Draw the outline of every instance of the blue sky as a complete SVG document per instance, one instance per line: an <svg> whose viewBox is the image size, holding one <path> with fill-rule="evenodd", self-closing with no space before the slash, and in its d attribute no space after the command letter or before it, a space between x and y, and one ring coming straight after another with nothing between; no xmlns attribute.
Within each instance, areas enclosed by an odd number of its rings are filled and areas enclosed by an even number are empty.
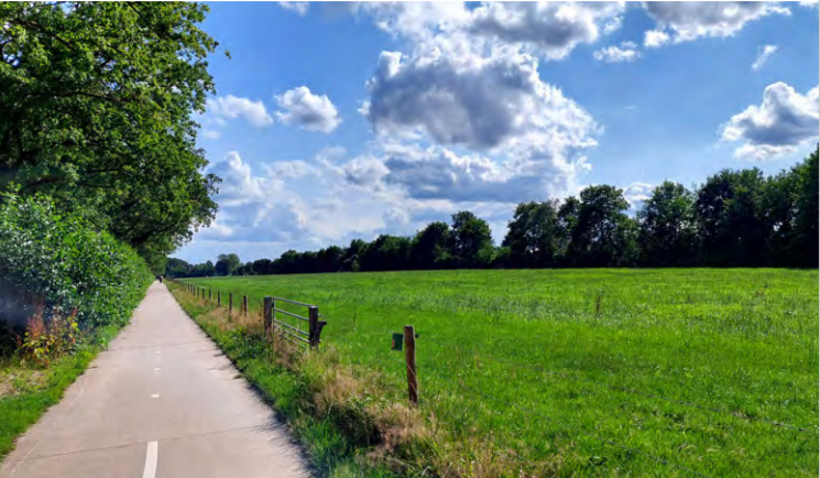
<svg viewBox="0 0 820 478"><path fill-rule="evenodd" d="M451 213L468 208L490 222L496 241L501 240L516 202L577 194L585 185L606 183L622 187L633 202L667 178L691 187L722 168L758 167L771 174L798 162L816 145L818 133L818 9L814 3L681 2L568 4L564 3L213 3L203 29L220 42L220 52L209 60L218 91L201 117L200 143L210 162L208 169L224 178L216 199L221 208L212 226L202 230L174 255L194 263L214 259L220 253L237 252L243 261L277 257L287 249L312 250L333 244L346 245L353 238L373 239L380 233L411 234L432 220L448 220Z"/></svg>

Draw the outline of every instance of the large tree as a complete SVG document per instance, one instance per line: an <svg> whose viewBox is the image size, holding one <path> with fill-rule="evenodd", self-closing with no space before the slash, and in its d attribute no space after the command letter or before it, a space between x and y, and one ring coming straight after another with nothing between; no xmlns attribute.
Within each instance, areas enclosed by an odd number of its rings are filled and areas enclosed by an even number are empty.
<svg viewBox="0 0 820 478"><path fill-rule="evenodd" d="M493 255L493 249L490 225L484 220L479 218L469 211L461 211L452 215L453 252L459 266L468 268L488 266L491 262Z"/></svg>
<svg viewBox="0 0 820 478"><path fill-rule="evenodd" d="M204 111L206 95L215 91L206 58L218 44L199 28L208 7L194 3L120 3L95 2L5 3L0 5L0 189L17 189L24 194L43 192L52 195L63 208L83 210L88 218L134 247L153 263L189 239L197 228L211 223L218 206L210 199L219 178L202 172L207 163L201 150L196 147L197 125L191 116Z"/></svg>
<svg viewBox="0 0 820 478"><path fill-rule="evenodd" d="M438 221L429 224L422 230L418 232L413 240L411 256L411 266L416 269L441 269L449 267L452 263L452 256L451 252L452 244L452 236L449 225L443 222Z"/></svg>
<svg viewBox="0 0 820 478"><path fill-rule="evenodd" d="M765 213L765 182L762 172L756 168L734 171L725 169L707 179L697 193L696 209L699 226L699 235L704 260L709 264L718 265L747 266L759 266L765 264L771 220Z"/></svg>
<svg viewBox="0 0 820 478"><path fill-rule="evenodd" d="M508 232L502 244L510 249L510 260L515 267L549 267L555 265L555 259L561 245L558 215L558 202L554 200L549 201L522 203L516 207L513 218L508 225Z"/></svg>
<svg viewBox="0 0 820 478"><path fill-rule="evenodd" d="M791 249L796 264L805 267L818 267L818 191L820 187L818 183L818 148L801 164L793 168L797 186L796 191L797 197L794 203L796 207L794 233L790 249Z"/></svg>
<svg viewBox="0 0 820 478"><path fill-rule="evenodd" d="M580 194L580 204L577 208L577 216L565 218L575 223L572 229L570 242L566 254L572 257L571 262L580 265L597 267L630 265L634 260L636 227L634 221L625 214L628 204L621 189L607 185L586 187Z"/></svg>
<svg viewBox="0 0 820 478"><path fill-rule="evenodd" d="M667 266L692 264L695 259L696 246L695 195L679 183L666 181L654 189L649 199L645 201L642 209L638 211L640 255L642 263L649 265L663 265Z"/></svg>
<svg viewBox="0 0 820 478"><path fill-rule="evenodd" d="M214 267L216 275L223 276L227 276L231 275L239 269L243 265L237 254L233 253L228 254L220 254Z"/></svg>

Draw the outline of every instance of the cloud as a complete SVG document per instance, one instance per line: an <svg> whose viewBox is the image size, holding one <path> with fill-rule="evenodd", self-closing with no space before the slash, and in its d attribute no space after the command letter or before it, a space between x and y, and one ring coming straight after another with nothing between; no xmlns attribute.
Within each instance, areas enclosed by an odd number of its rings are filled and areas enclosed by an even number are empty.
<svg viewBox="0 0 820 478"><path fill-rule="evenodd" d="M314 95L306 86L300 86L275 97L275 99L282 110L276 112L276 116L284 123L295 124L306 129L328 133L334 130L342 121L335 106L326 95Z"/></svg>
<svg viewBox="0 0 820 478"><path fill-rule="evenodd" d="M383 190L383 178L389 174L389 169L385 166L383 162L373 157L366 156L354 159L344 164L341 168L347 181L354 185L361 186L373 190Z"/></svg>
<svg viewBox="0 0 820 478"><path fill-rule="evenodd" d="M506 2L484 3L474 8L468 8L464 2L362 2L352 9L373 17L376 26L392 34L404 37L416 42L425 41L437 36L468 35L476 48L492 49L502 45L524 50L547 59L564 59L577 45L594 43L602 36L618 30L621 26L625 2L589 2L585 3L553 2Z"/></svg>
<svg viewBox="0 0 820 478"><path fill-rule="evenodd" d="M217 139L221 137L221 133L217 130L205 129L202 133L203 138L208 139Z"/></svg>
<svg viewBox="0 0 820 478"><path fill-rule="evenodd" d="M636 60L640 55L636 48L636 44L632 42L624 42L619 46L611 46L597 50L593 54L594 58L599 61L603 61L607 63L630 62Z"/></svg>
<svg viewBox="0 0 820 478"><path fill-rule="evenodd" d="M733 35L744 27L746 23L774 14L790 14L789 9L770 2L644 2L644 7L648 13L659 25L653 33L647 32L644 43L648 47L656 47L668 42L669 34L665 37L657 33L669 29L674 35L674 42L677 43L694 40L701 37L718 37L725 38Z"/></svg>
<svg viewBox="0 0 820 478"><path fill-rule="evenodd" d="M596 42L603 33L612 33L620 27L624 3L620 2L571 3L553 2L497 2L486 3L472 11L466 29L474 34L492 37L506 43L527 45L548 59L560 59L565 57L579 44Z"/></svg>
<svg viewBox="0 0 820 478"><path fill-rule="evenodd" d="M363 13L373 18L375 25L379 28L394 35L399 35L415 41L420 41L428 39L441 31L452 31L462 27L470 19L470 14L462 2L354 2L353 11L359 13Z"/></svg>
<svg viewBox="0 0 820 478"><path fill-rule="evenodd" d="M476 150L487 150L535 135L544 139L548 136L561 145L588 143L588 135L594 127L594 121L586 112L556 88L541 81L538 75L538 61L529 55L502 56L483 58L471 55L447 54L436 48L430 54L408 57L396 52L383 52L374 77L367 83L371 99L366 107L366 115L376 131L388 133L397 130L421 129L440 144L463 145Z"/></svg>
<svg viewBox="0 0 820 478"><path fill-rule="evenodd" d="M206 115L213 119L218 124L223 124L228 120L242 118L254 126L260 128L272 124L273 120L268 114L264 105L261 101L253 101L249 99L236 97L231 94L225 97L209 98L206 103L207 105L207 111Z"/></svg>
<svg viewBox="0 0 820 478"><path fill-rule="evenodd" d="M264 197L262 179L253 177L250 166L242 161L240 156L237 152L231 151L224 160L213 164L210 171L220 177L223 181L219 184L217 197L221 205L232 206L246 204Z"/></svg>
<svg viewBox="0 0 820 478"><path fill-rule="evenodd" d="M818 136L818 123L820 119L817 86L804 95L797 92L790 86L781 81L767 86L763 94L763 100L760 106L752 105L742 112L733 116L723 127L722 136L723 141L741 141L745 143L735 151L736 157L745 159L762 160L794 151L800 146L811 141L816 141Z"/></svg>
<svg viewBox="0 0 820 478"><path fill-rule="evenodd" d="M754 62L751 67L753 70L757 70L761 68L765 64L769 57L777 51L777 46L773 45L765 45L764 47L760 48L758 56Z"/></svg>
<svg viewBox="0 0 820 478"><path fill-rule="evenodd" d="M306 232L306 220L301 199L298 195L286 189L284 181L276 172L283 170L292 170L295 162L282 162L274 163L268 167L268 174L263 176L255 175L250 165L244 162L238 153L234 151L228 154L225 160L213 164L210 171L223 178L215 199L220 208L214 223L197 235L197 239L208 240L257 242L276 241L289 241L302 238ZM298 177L292 174L288 177Z"/></svg>
<svg viewBox="0 0 820 478"><path fill-rule="evenodd" d="M670 36L666 33L662 31L658 30L645 31L644 44L645 48L656 48L662 46L670 41Z"/></svg>
<svg viewBox="0 0 820 478"><path fill-rule="evenodd" d="M652 193L655 188L655 185L646 183L635 182L622 189L624 197L627 201L632 209L639 209L643 203L650 198Z"/></svg>
<svg viewBox="0 0 820 478"><path fill-rule="evenodd" d="M300 15L304 15L308 12L309 8L309 2L289 2L281 1L283 2L278 2L281 7L287 10L293 11Z"/></svg>

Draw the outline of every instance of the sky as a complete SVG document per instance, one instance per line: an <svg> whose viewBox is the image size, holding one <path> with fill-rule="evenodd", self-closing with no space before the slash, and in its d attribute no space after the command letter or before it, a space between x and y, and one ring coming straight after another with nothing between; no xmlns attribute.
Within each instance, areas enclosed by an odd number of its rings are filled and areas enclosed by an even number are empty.
<svg viewBox="0 0 820 478"><path fill-rule="evenodd" d="M610 184L621 188L634 208L664 179L695 187L720 169L756 167L772 175L802 160L818 142L818 74L820 63L817 2L656 2L532 3L231 2L208 4L211 11L201 28L220 42L219 50L209 60L217 91L197 119L201 126L198 142L210 163L204 172L220 175L217 217L173 255L193 263L215 260L219 253L237 253L243 261L278 258L283 252L313 250L385 234L410 235L436 219L447 222L455 211L470 210L489 222L497 245L501 243L516 203L574 196L587 185Z"/></svg>

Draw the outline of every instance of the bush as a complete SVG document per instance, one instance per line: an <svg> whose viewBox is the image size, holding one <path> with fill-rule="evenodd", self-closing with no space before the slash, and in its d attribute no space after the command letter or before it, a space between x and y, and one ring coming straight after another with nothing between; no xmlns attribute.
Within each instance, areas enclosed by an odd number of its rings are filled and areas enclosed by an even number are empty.
<svg viewBox="0 0 820 478"><path fill-rule="evenodd" d="M61 214L48 196L20 197L13 194L5 194L0 205L0 320L23 326L35 311L35 304L52 315L71 313L76 310L78 324L84 329L107 325L121 325L127 322L133 310L144 296L145 290L153 279L143 259L130 247L118 241L106 232L98 232L80 215L75 213Z"/></svg>

